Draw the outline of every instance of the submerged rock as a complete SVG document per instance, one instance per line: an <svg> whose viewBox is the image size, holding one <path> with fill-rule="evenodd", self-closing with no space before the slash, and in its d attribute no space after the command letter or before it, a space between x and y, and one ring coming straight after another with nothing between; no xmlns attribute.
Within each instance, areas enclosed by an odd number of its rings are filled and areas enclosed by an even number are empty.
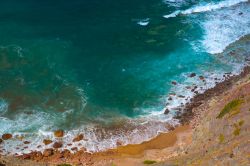
<svg viewBox="0 0 250 166"><path fill-rule="evenodd" d="M3 134L2 137L3 140L7 140L12 138L12 134L6 133L8 134Z"/></svg>
<svg viewBox="0 0 250 166"><path fill-rule="evenodd" d="M57 137L63 137L64 135L64 131L62 130L58 130L54 132L54 136Z"/></svg>

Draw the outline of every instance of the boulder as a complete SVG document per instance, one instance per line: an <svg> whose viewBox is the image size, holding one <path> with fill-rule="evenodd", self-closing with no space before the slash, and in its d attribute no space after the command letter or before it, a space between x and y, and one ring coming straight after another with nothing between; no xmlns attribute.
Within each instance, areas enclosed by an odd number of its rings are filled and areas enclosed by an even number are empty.
<svg viewBox="0 0 250 166"><path fill-rule="evenodd" d="M4 142L2 141L4 140L0 139L0 144Z"/></svg>
<svg viewBox="0 0 250 166"><path fill-rule="evenodd" d="M28 141L24 141L24 144L30 144L30 142Z"/></svg>
<svg viewBox="0 0 250 166"><path fill-rule="evenodd" d="M84 135L82 134L80 134L76 136L73 140L73 142L78 142L84 139Z"/></svg>
<svg viewBox="0 0 250 166"><path fill-rule="evenodd" d="M200 80L204 80L205 79L204 76L199 76L199 78Z"/></svg>
<svg viewBox="0 0 250 166"><path fill-rule="evenodd" d="M116 143L117 146L121 146L122 144L122 142L118 140Z"/></svg>
<svg viewBox="0 0 250 166"><path fill-rule="evenodd" d="M71 148L72 151L78 151L78 148L76 147Z"/></svg>
<svg viewBox="0 0 250 166"><path fill-rule="evenodd" d="M63 146L62 142L56 142L53 144L53 148L57 149L62 147Z"/></svg>
<svg viewBox="0 0 250 166"><path fill-rule="evenodd" d="M168 114L170 112L169 109L165 109L164 114Z"/></svg>
<svg viewBox="0 0 250 166"><path fill-rule="evenodd" d="M188 76L191 77L195 77L196 75L196 73L192 73Z"/></svg>
<svg viewBox="0 0 250 166"><path fill-rule="evenodd" d="M53 141L52 140L44 139L43 142L45 145L48 145L52 143Z"/></svg>
<svg viewBox="0 0 250 166"><path fill-rule="evenodd" d="M172 82L173 85L177 85L177 82L173 81Z"/></svg>
<svg viewBox="0 0 250 166"><path fill-rule="evenodd" d="M56 130L58 131L54 131L54 136L57 137L63 137L64 135L64 131L62 130Z"/></svg>
<svg viewBox="0 0 250 166"><path fill-rule="evenodd" d="M12 134L6 133L8 134L3 134L2 137L3 140L7 140L12 138Z"/></svg>
<svg viewBox="0 0 250 166"><path fill-rule="evenodd" d="M23 159L27 160L31 158L32 157L28 154L23 154L22 156L22 160Z"/></svg>
<svg viewBox="0 0 250 166"><path fill-rule="evenodd" d="M53 149L45 149L43 153L43 156L48 157L52 155L53 155L54 152Z"/></svg>

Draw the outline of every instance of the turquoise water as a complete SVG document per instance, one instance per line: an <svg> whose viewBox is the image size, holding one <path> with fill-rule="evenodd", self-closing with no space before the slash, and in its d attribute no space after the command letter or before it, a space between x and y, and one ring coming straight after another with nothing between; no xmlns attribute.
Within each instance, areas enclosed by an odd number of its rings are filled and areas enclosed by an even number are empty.
<svg viewBox="0 0 250 166"><path fill-rule="evenodd" d="M83 132L90 141L82 143L91 151L101 150L115 146L117 140L122 140L124 144L129 143L137 143L155 136L158 131L166 131L166 122L174 125L179 123L173 117L177 112L175 108L188 101L194 94L187 90L184 86L202 86L201 93L204 89L214 86L216 76L221 82L223 73L227 72L238 73L244 64L244 56L228 56L222 53L226 47L241 37L250 33L249 20L250 11L249 2L242 0L208 1L181 1L130 0L126 1L74 0L70 2L66 0L42 1L27 0L23 1L16 0L0 1L0 121L0 134L7 133L24 134L27 138L37 139L38 145L41 138L52 138L51 130L62 129L68 132L64 140L69 141L76 133ZM187 77L192 71L207 78L207 83L202 82L198 77L192 78ZM174 101L167 101L168 94L173 92L185 96L185 100L174 96ZM171 111L169 115L162 114L167 106ZM12 145L8 144L6 149L12 149ZM173 81L179 82L176 86L171 83ZM30 150L36 145L30 145Z"/></svg>

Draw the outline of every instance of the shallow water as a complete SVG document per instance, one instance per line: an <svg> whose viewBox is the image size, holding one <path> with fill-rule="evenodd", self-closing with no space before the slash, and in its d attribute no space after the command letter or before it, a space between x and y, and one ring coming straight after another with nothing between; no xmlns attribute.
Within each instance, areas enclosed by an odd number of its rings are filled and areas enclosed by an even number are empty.
<svg viewBox="0 0 250 166"><path fill-rule="evenodd" d="M167 131L167 124L176 125L179 121L173 118L179 110L175 108L187 103L194 94L185 87L189 86L193 87L197 85L203 89L197 90L201 92L210 87L214 86L216 82L223 80L223 74L229 72L238 73L244 65L248 44L237 46L237 53L231 48L223 52L227 46L242 37L250 33L250 7L249 2L242 0L204 1L187 1L183 0L159 1L151 0L123 1L75 0L70 2L65 0L43 1L39 2L31 0L22 1L14 0L0 2L0 134L7 133L13 133L17 135L25 135L26 139L36 141L24 149L18 152L26 152L42 144L42 138L54 139L52 131L60 128L66 131L65 141L70 142L77 133L83 132L88 141L82 141L82 145L90 151L97 151L115 147L118 141L124 144L137 143L152 138L160 131ZM4 147L10 151L15 151L15 145L22 146L18 138L5 143ZM168 100L168 93L176 93L172 100ZM187 76L194 72L198 75L194 79ZM163 114L166 107L171 111L167 116ZM201 81L198 76L205 76L206 82ZM173 85L171 81L176 81L178 85Z"/></svg>

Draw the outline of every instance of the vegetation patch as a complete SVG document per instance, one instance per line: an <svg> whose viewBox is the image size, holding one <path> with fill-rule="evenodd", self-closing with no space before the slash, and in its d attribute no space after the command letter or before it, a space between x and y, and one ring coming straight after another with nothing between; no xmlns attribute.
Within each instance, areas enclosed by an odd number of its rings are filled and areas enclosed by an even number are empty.
<svg viewBox="0 0 250 166"><path fill-rule="evenodd" d="M224 117L225 115L231 113L229 114L234 115L238 113L239 113L239 109L238 108L243 102L243 100L237 99L235 100L233 100L230 102L225 106L217 117L218 118L220 119Z"/></svg>
<svg viewBox="0 0 250 166"><path fill-rule="evenodd" d="M225 139L224 135L222 134L220 134L219 137L219 143L223 143Z"/></svg>
<svg viewBox="0 0 250 166"><path fill-rule="evenodd" d="M239 128L235 128L235 130L233 132L234 136L238 136L240 134L240 130L242 129Z"/></svg>
<svg viewBox="0 0 250 166"><path fill-rule="evenodd" d="M234 136L238 136L239 135L241 130L240 125L240 121L238 125L238 123L234 123L234 126L235 130L233 132Z"/></svg>
<svg viewBox="0 0 250 166"><path fill-rule="evenodd" d="M70 164L58 164L60 165L56 165L59 166L73 166Z"/></svg>
<svg viewBox="0 0 250 166"><path fill-rule="evenodd" d="M143 163L148 165L158 163L156 161L150 160L145 160Z"/></svg>
<svg viewBox="0 0 250 166"><path fill-rule="evenodd" d="M242 126L244 124L244 120L240 120L242 121L239 121L238 125L239 123L239 126Z"/></svg>

